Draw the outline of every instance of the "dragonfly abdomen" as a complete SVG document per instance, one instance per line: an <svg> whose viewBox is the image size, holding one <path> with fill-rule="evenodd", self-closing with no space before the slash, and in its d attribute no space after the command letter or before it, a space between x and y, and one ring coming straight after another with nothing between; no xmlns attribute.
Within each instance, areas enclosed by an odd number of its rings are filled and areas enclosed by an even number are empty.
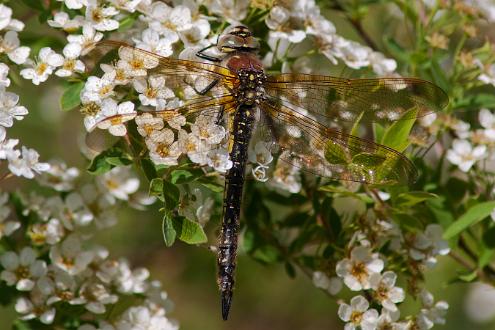
<svg viewBox="0 0 495 330"><path fill-rule="evenodd" d="M225 321L227 319L231 303L235 280L234 275L236 264L236 256L240 213L245 170L248 154L248 147L253 127L254 117L254 110L253 106L247 105L241 105L235 112L231 133L233 137L233 142L230 154L230 158L233 163L233 165L226 175L225 188L224 211L220 240L218 248L218 282L221 293L222 305L222 316Z"/></svg>

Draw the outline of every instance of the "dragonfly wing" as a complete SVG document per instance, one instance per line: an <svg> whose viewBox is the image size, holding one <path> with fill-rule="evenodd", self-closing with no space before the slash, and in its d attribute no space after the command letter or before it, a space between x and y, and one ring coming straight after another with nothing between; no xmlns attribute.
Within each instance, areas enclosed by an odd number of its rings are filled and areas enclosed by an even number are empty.
<svg viewBox="0 0 495 330"><path fill-rule="evenodd" d="M349 79L318 75L296 74L288 73L268 77L265 86L266 93L272 98L286 104L290 103L293 109L303 114L310 113L319 122L328 125L337 122L355 122L359 117L362 123L370 122L387 123L401 119L411 119L427 115L433 112L440 111L448 104L448 98L444 91L435 85L427 81L414 78L386 78L364 79Z"/></svg>
<svg viewBox="0 0 495 330"><path fill-rule="evenodd" d="M279 148L280 155L279 159L316 175L337 180L345 180L371 184L409 184L415 181L417 174L415 167L404 155L388 147L326 127L309 114L305 115L291 109L282 104L272 104L263 101L260 106L265 117L264 122L271 132L273 141L272 150Z"/></svg>
<svg viewBox="0 0 495 330"><path fill-rule="evenodd" d="M120 84L132 84L138 93L142 104L140 111L152 113L165 119L169 119L182 114L187 117L195 116L202 111L206 111L211 108L230 107L235 101L232 95L232 90L238 79L231 71L224 67L212 64L163 57L148 51L136 48L121 42L111 41L105 41L96 44L95 54L108 60L112 59L107 54L112 54L117 57L114 67L117 82L121 78ZM118 122L120 118L122 122L132 119L135 113L109 116L101 115L95 119L91 129L97 126L107 126L106 122ZM114 88L120 88L117 84Z"/></svg>

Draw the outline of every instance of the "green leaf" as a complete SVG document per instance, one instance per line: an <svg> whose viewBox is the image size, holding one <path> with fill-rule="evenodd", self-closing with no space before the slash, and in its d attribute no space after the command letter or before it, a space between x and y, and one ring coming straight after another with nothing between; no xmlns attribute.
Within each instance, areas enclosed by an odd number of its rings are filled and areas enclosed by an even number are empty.
<svg viewBox="0 0 495 330"><path fill-rule="evenodd" d="M495 249L495 226L492 226L492 227L485 231L482 236L484 245L489 248L491 249Z"/></svg>
<svg viewBox="0 0 495 330"><path fill-rule="evenodd" d="M478 262L478 266L481 270L482 269L489 264L490 264L495 254L495 250L493 249L484 249L482 253L480 255Z"/></svg>
<svg viewBox="0 0 495 330"><path fill-rule="evenodd" d="M372 123L374 138L375 141L382 141L383 137L385 133L385 128L381 125L378 123Z"/></svg>
<svg viewBox="0 0 495 330"><path fill-rule="evenodd" d="M166 212L163 218L162 225L162 232L165 244L168 247L172 246L175 241L177 236L177 232L174 227L174 222L171 216L170 212Z"/></svg>
<svg viewBox="0 0 495 330"><path fill-rule="evenodd" d="M155 178L150 181L149 190L149 194L150 196L154 196L161 200L162 201L164 201L163 194L163 179L159 178Z"/></svg>
<svg viewBox="0 0 495 330"><path fill-rule="evenodd" d="M290 262L287 262L284 264L287 275L291 278L295 278L296 276L296 271L294 267Z"/></svg>
<svg viewBox="0 0 495 330"><path fill-rule="evenodd" d="M389 52L391 54L402 62L409 62L410 60L410 52L397 43L395 39L390 37L386 37L383 39L385 44L386 48Z"/></svg>
<svg viewBox="0 0 495 330"><path fill-rule="evenodd" d="M363 152L356 155L352 158L352 164L357 165L363 166L367 168L375 168L381 165L386 159L386 157L378 154L372 154Z"/></svg>
<svg viewBox="0 0 495 330"><path fill-rule="evenodd" d="M415 231L424 229L423 228L423 226L421 222L418 218L406 213L403 213L397 210L394 210L392 217L396 223L398 223L401 228L406 228L404 229Z"/></svg>
<svg viewBox="0 0 495 330"><path fill-rule="evenodd" d="M464 282L472 282L477 279L478 271L476 270L473 271L468 273L459 274L458 278Z"/></svg>
<svg viewBox="0 0 495 330"><path fill-rule="evenodd" d="M357 141L359 141L353 137L359 135L359 130L360 122L364 114L364 111L360 113L358 117L355 121L350 132L350 135L348 139L348 145L351 157L354 157L356 153L357 152L361 149L359 145L357 145Z"/></svg>
<svg viewBox="0 0 495 330"><path fill-rule="evenodd" d="M83 82L78 82L76 83L70 84L64 91L61 97L60 102L60 109L63 111L68 111L73 109L78 106L79 106L80 102L80 95L81 91L84 87L85 83Z"/></svg>
<svg viewBox="0 0 495 330"><path fill-rule="evenodd" d="M37 0L22 0L23 3L29 7L30 7L36 10L41 11L46 11L46 9L43 5L43 1Z"/></svg>
<svg viewBox="0 0 495 330"><path fill-rule="evenodd" d="M147 179L150 181L157 177L157 172L153 163L150 159L146 158L142 158L140 162L142 169Z"/></svg>
<svg viewBox="0 0 495 330"><path fill-rule="evenodd" d="M178 206L179 202L180 195L180 191L178 187L169 181L163 180L163 197L165 202L165 206L168 210L172 210L176 208Z"/></svg>
<svg viewBox="0 0 495 330"><path fill-rule="evenodd" d="M402 152L406 149L409 144L409 135L416 119L405 119L403 120L399 120L395 122L386 129L381 143L382 144L392 148L400 152ZM403 118L413 118L416 116L418 109L414 108L404 113Z"/></svg>
<svg viewBox="0 0 495 330"><path fill-rule="evenodd" d="M207 237L203 229L199 223L190 220L184 217L175 217L173 220L173 226L177 234L177 237L182 241L188 244L199 244L207 242Z"/></svg>
<svg viewBox="0 0 495 330"><path fill-rule="evenodd" d="M429 199L437 198L439 196L438 195L430 193L419 191L411 191L413 192L408 192L399 194L396 201L395 202L397 207L410 207L414 205L418 204Z"/></svg>
<svg viewBox="0 0 495 330"><path fill-rule="evenodd" d="M434 81L438 86L444 90L448 90L449 84L448 80L445 75L445 70L441 68L441 67L436 58L431 59L431 66L432 76L435 80Z"/></svg>
<svg viewBox="0 0 495 330"><path fill-rule="evenodd" d="M453 105L455 109L472 110L482 108L495 108L495 94L480 93L476 93L476 94L464 97L459 101Z"/></svg>
<svg viewBox="0 0 495 330"><path fill-rule="evenodd" d="M468 209L463 215L448 227L443 235L444 239L450 239L461 233L465 229L479 222L489 216L491 212L495 209L495 201L490 201L477 204Z"/></svg>
<svg viewBox="0 0 495 330"><path fill-rule="evenodd" d="M88 173L95 175L99 175L105 173L109 171L113 168L117 166L123 166L128 165L132 163L132 157L128 154L124 152L121 148L114 146L102 152L93 159L87 169Z"/></svg>
<svg viewBox="0 0 495 330"><path fill-rule="evenodd" d="M338 164L342 165L350 163L349 162L348 156L342 147L336 143L330 140L326 145L325 148L325 157L328 162L332 164Z"/></svg>
<svg viewBox="0 0 495 330"><path fill-rule="evenodd" d="M25 321L17 320L13 323L12 328L12 329L17 330L32 330L31 326L26 322Z"/></svg>
<svg viewBox="0 0 495 330"><path fill-rule="evenodd" d="M173 170L171 173L171 182L175 184L180 184L189 183L197 179L203 175L204 173L202 170L198 169L187 170L181 169L176 169L178 170Z"/></svg>
<svg viewBox="0 0 495 330"><path fill-rule="evenodd" d="M119 22L119 25L118 32L124 32L130 29L134 24L136 20L136 16L132 15L133 16L129 15L130 16L127 16Z"/></svg>
<svg viewBox="0 0 495 330"><path fill-rule="evenodd" d="M279 250L275 247L271 245L264 245L262 246L257 248L252 255L255 259L263 263L273 263L280 260L281 256Z"/></svg>
<svg viewBox="0 0 495 330"><path fill-rule="evenodd" d="M218 193L223 191L225 186L214 183L208 182L201 182L201 185L213 192Z"/></svg>

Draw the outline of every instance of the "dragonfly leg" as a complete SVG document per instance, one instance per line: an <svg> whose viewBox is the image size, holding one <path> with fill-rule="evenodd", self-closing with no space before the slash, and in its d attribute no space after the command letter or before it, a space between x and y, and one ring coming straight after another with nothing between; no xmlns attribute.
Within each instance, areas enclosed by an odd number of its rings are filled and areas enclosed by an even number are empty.
<svg viewBox="0 0 495 330"><path fill-rule="evenodd" d="M222 105L221 109L217 115L217 117L215 121L216 125L220 125L222 121L224 114L225 107L223 106Z"/></svg>
<svg viewBox="0 0 495 330"><path fill-rule="evenodd" d="M217 45L212 44L200 50L196 53L196 56L200 58L214 62L221 62L222 60L222 58L217 57L206 54L203 52L210 48L215 46Z"/></svg>
<svg viewBox="0 0 495 330"><path fill-rule="evenodd" d="M218 84L219 80L220 79L215 79L202 90L199 91L193 86L194 91L198 94L200 95L204 95L208 92L217 84Z"/></svg>

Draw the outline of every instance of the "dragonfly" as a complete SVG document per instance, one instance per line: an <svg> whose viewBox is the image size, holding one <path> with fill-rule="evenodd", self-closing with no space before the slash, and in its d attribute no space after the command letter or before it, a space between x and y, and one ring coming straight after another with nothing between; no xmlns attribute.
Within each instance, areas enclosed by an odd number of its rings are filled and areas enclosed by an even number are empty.
<svg viewBox="0 0 495 330"><path fill-rule="evenodd" d="M228 123L228 154L233 165L225 174L223 217L217 251L217 280L220 292L222 319L227 320L231 306L234 288L237 252L242 200L249 146L257 134L278 157L278 161L286 162L304 171L333 180L345 180L374 185L387 184L408 184L415 181L417 172L412 162L403 154L389 147L344 132L345 124L359 122L363 124L376 123L387 125L398 120L412 120L443 109L449 101L445 92L434 84L422 79L395 77L364 79L351 79L329 76L293 73L267 74L259 56L260 44L248 27L239 25L227 29L219 38L216 45L218 55L213 55L208 46L195 54L204 61L195 61L170 58L120 42L105 41L105 45L118 49L121 58L127 58L132 67L148 67L148 75L165 76L165 84L184 99L181 103L159 110L148 111L154 116L169 120L184 115L188 120L203 115L218 123ZM126 122L126 114L118 114L105 119L98 124ZM164 148L161 152L168 153L170 149Z"/></svg>

